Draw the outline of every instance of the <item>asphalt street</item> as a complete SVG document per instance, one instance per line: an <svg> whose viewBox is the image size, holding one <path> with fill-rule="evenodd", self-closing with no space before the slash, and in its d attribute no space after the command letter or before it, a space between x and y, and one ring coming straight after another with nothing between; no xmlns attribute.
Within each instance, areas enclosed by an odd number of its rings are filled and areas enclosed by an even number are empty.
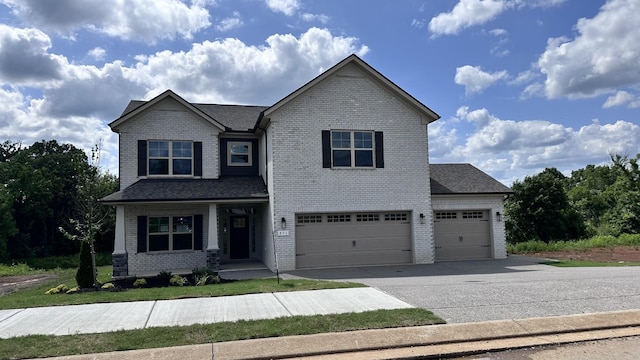
<svg viewBox="0 0 640 360"><path fill-rule="evenodd" d="M336 269L301 270L290 272L288 276L360 282L380 290L414 306L429 309L449 323L460 323L589 313L637 309L640 303L640 267L562 268L539 264L540 259L516 256L503 260L447 262L425 265L389 266Z"/></svg>

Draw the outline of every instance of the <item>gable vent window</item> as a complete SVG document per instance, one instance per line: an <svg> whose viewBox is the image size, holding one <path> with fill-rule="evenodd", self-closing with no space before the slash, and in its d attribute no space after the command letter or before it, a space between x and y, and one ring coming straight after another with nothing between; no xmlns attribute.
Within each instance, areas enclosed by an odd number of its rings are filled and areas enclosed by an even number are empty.
<svg viewBox="0 0 640 360"><path fill-rule="evenodd" d="M359 222L366 222L379 221L380 219L379 214L357 214L356 217L356 221Z"/></svg>
<svg viewBox="0 0 640 360"><path fill-rule="evenodd" d="M322 221L322 216L320 215L298 215L296 218L297 224L316 223L321 223Z"/></svg>
<svg viewBox="0 0 640 360"><path fill-rule="evenodd" d="M351 222L351 215L345 214L337 214L335 215L327 215L327 222L331 222L329 223L336 222Z"/></svg>
<svg viewBox="0 0 640 360"><path fill-rule="evenodd" d="M469 212L463 212L462 214L462 218L465 219L482 219L483 217L483 212L481 211L471 211Z"/></svg>
<svg viewBox="0 0 640 360"><path fill-rule="evenodd" d="M455 212L436 212L435 214L435 218L439 220L446 219L456 219L457 217L457 213Z"/></svg>

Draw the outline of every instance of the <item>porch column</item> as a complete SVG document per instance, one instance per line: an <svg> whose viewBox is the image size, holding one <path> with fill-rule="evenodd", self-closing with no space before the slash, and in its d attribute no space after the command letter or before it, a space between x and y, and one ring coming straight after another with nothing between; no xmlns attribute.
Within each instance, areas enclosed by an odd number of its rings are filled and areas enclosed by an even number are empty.
<svg viewBox="0 0 640 360"><path fill-rule="evenodd" d="M116 218L115 231L114 250L112 254L113 273L113 277L120 277L128 275L128 255L126 250L125 225L125 209L123 205L118 205L116 208Z"/></svg>
<svg viewBox="0 0 640 360"><path fill-rule="evenodd" d="M206 254L207 252L207 267L214 270L219 270L220 266L219 246L218 241L218 227L217 204L209 204L208 228L207 245Z"/></svg>

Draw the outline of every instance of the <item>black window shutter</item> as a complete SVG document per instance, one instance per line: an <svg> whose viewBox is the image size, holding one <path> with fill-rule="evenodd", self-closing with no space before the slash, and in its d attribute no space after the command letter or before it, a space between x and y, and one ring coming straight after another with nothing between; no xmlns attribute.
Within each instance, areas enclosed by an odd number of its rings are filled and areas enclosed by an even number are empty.
<svg viewBox="0 0 640 360"><path fill-rule="evenodd" d="M146 176L147 174L147 141L145 140L138 140L138 176Z"/></svg>
<svg viewBox="0 0 640 360"><path fill-rule="evenodd" d="M384 157L383 136L383 132L375 132L375 156L376 168L384 168Z"/></svg>
<svg viewBox="0 0 640 360"><path fill-rule="evenodd" d="M328 130L323 130L322 133L322 154L323 168L331 168L331 132Z"/></svg>
<svg viewBox="0 0 640 360"><path fill-rule="evenodd" d="M194 227L193 231L194 237L194 250L202 250L203 248L203 215L199 214L200 215L194 215ZM215 231L215 229L209 229L209 231Z"/></svg>
<svg viewBox="0 0 640 360"><path fill-rule="evenodd" d="M147 252L147 216L138 216L137 221L137 253Z"/></svg>
<svg viewBox="0 0 640 360"><path fill-rule="evenodd" d="M202 142L195 142L193 143L194 151L194 176L202 176Z"/></svg>

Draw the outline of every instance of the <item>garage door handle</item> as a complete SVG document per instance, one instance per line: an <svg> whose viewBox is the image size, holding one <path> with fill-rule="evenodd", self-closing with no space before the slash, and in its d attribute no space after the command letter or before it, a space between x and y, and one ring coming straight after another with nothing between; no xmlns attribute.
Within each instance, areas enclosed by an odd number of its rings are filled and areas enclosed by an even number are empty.
<svg viewBox="0 0 640 360"><path fill-rule="evenodd" d="M463 240L463 236L459 236L459 241L462 242Z"/></svg>
<svg viewBox="0 0 640 360"><path fill-rule="evenodd" d="M352 247L356 247L356 242L354 239L352 242Z"/></svg>

